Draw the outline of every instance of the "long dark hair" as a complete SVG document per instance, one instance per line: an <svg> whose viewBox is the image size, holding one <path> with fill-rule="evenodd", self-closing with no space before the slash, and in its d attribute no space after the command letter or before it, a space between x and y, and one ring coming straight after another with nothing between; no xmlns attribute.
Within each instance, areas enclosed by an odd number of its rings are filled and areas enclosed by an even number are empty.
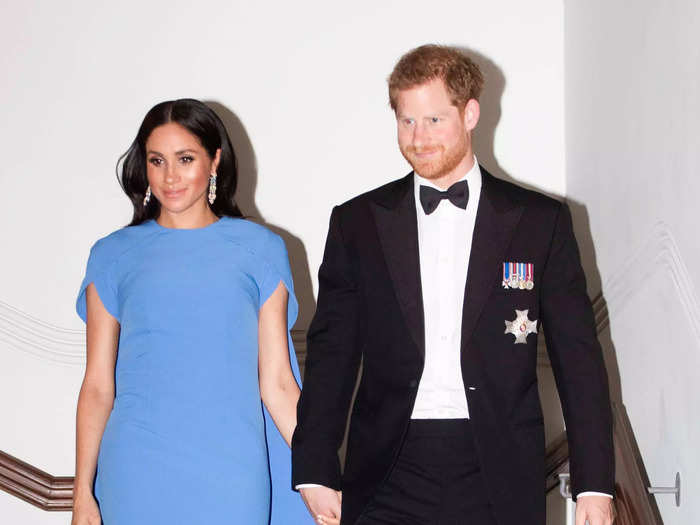
<svg viewBox="0 0 700 525"><path fill-rule="evenodd" d="M117 175L123 190L131 201L134 209L130 226L141 224L146 220L158 218L160 211L160 203L153 196L147 205L143 204L148 184L146 162L146 142L154 129L159 126L171 122L181 125L198 138L200 142L211 158L214 158L217 149L221 149L220 160L217 168L216 191L216 199L210 207L217 216L241 217L242 214L234 200L234 196L237 184L237 165L234 150L227 132L222 122L212 109L196 99L180 99L156 104L146 115L131 146L120 158L117 167Z"/></svg>

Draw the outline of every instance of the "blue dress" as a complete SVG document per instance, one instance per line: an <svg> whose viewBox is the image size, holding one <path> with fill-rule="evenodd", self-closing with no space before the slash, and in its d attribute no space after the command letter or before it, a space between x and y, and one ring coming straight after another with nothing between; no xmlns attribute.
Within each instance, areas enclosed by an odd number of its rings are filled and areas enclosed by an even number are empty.
<svg viewBox="0 0 700 525"><path fill-rule="evenodd" d="M299 495L291 490L290 451L261 403L258 380L258 311L281 281L289 291L288 328L293 326L298 311L286 249L281 238L263 227L246 220L225 217L206 227L188 230L166 228L153 221L122 229L98 241L92 248L77 302L77 313L86 320L85 288L93 282L105 307L121 325L115 375L116 395L100 446L94 492L106 525L203 524L285 525L313 523ZM290 337L289 342L291 367L299 381L298 367Z"/></svg>

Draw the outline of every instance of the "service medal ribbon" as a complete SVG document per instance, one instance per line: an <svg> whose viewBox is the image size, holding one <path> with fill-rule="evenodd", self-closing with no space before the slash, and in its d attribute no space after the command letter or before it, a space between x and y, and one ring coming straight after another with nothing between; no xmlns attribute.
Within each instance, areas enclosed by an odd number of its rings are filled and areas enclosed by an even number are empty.
<svg viewBox="0 0 700 525"><path fill-rule="evenodd" d="M518 286L517 263L513 262L509 263L510 267L510 271L509 286L514 289L518 287Z"/></svg>
<svg viewBox="0 0 700 525"><path fill-rule="evenodd" d="M534 287L534 263L514 262L503 262L503 270L502 287L508 289L506 288L525 290L532 290Z"/></svg>

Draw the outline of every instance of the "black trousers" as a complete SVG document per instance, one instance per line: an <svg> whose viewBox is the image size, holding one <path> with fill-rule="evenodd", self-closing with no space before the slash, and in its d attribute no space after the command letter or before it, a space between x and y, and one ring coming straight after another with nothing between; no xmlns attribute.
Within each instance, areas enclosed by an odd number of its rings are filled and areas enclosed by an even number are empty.
<svg viewBox="0 0 700 525"><path fill-rule="evenodd" d="M437 420L412 420L404 444L394 467L386 480L379 486L371 502L358 520L357 525L496 525L481 474L469 419Z"/></svg>

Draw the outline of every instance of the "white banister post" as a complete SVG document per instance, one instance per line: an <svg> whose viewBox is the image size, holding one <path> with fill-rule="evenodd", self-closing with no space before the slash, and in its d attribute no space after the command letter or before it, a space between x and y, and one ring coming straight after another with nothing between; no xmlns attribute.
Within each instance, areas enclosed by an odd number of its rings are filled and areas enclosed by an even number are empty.
<svg viewBox="0 0 700 525"><path fill-rule="evenodd" d="M570 475L567 473L559 474L559 486L561 495L566 501L566 525L575 525L575 503L573 500L570 487Z"/></svg>

